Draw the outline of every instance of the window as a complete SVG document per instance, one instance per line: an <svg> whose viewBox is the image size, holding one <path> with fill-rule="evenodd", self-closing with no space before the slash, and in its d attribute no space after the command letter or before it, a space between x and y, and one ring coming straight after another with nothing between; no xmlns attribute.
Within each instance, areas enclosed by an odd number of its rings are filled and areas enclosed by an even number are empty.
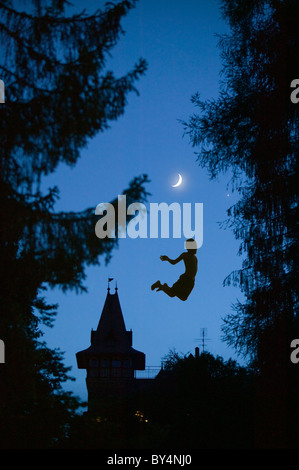
<svg viewBox="0 0 299 470"><path fill-rule="evenodd" d="M133 370L129 368L127 368L123 370L123 377L130 378L128 377L133 377Z"/></svg>
<svg viewBox="0 0 299 470"><path fill-rule="evenodd" d="M100 377L109 377L110 373L109 375L110 369L108 368L101 368L100 371Z"/></svg>
<svg viewBox="0 0 299 470"><path fill-rule="evenodd" d="M109 368L110 364L110 361L105 359L103 359L100 364L102 369L102 367L105 368Z"/></svg>
<svg viewBox="0 0 299 470"><path fill-rule="evenodd" d="M111 371L111 376L114 377L120 377L121 375L121 370L118 366L117 368L112 368Z"/></svg>
<svg viewBox="0 0 299 470"><path fill-rule="evenodd" d="M119 360L112 360L112 367L115 368L120 368L121 366L121 361Z"/></svg>
<svg viewBox="0 0 299 470"><path fill-rule="evenodd" d="M89 373L88 375L93 378L98 377L98 369L97 369L91 368L93 369L89 369Z"/></svg>
<svg viewBox="0 0 299 470"><path fill-rule="evenodd" d="M90 367L94 367L95 368L99 366L99 361L97 359L93 358L91 359L90 359L89 363Z"/></svg>

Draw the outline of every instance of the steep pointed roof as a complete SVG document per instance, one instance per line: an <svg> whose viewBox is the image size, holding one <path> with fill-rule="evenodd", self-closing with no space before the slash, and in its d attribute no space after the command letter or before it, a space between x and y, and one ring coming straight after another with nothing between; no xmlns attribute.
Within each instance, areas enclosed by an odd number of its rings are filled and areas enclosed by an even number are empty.
<svg viewBox="0 0 299 470"><path fill-rule="evenodd" d="M87 368L90 357L111 357L118 355L132 359L134 370L144 370L145 366L145 354L132 348L132 331L126 331L125 324L119 300L118 294L116 289L114 294L110 294L110 289L108 288L107 294L103 309L96 331L91 331L91 343L90 347L76 354L78 366L80 368Z"/></svg>
<svg viewBox="0 0 299 470"><path fill-rule="evenodd" d="M110 294L110 290L108 288L108 292L96 332L97 336L97 343L116 342L124 346L128 343L129 347L128 337L123 316L118 296L117 289L114 294Z"/></svg>

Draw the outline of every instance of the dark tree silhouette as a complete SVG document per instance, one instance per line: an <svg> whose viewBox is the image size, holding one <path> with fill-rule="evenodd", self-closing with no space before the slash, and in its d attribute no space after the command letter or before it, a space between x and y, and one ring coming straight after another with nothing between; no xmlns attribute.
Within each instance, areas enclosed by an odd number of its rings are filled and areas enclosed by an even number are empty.
<svg viewBox="0 0 299 470"><path fill-rule="evenodd" d="M251 369L239 366L234 360L224 361L221 357L205 352L196 356L190 354L182 355L173 350L164 359L164 367L155 380L144 402L144 411L152 426L160 427L160 444L162 448L210 449L233 448L250 448L252 444L252 391L254 375Z"/></svg>
<svg viewBox="0 0 299 470"><path fill-rule="evenodd" d="M128 396L111 401L105 400L100 416L89 415L79 416L73 421L68 438L60 444L64 448L115 449L116 443L118 449L225 449L252 448L252 433L252 393L255 376L251 369L239 366L234 360L225 361L219 356L215 357L209 353L181 355L174 350L164 357L164 366L155 379L141 380L140 390Z"/></svg>
<svg viewBox="0 0 299 470"><path fill-rule="evenodd" d="M0 36L3 49L0 55L0 75L5 84L6 103L0 106L1 137L0 156L0 187L1 191L0 212L1 223L0 242L0 283L1 287L0 308L0 337L5 341L6 363L0 368L0 399L1 445L16 447L49 447L65 430L63 423L73 415L76 402L73 397L62 392L61 383L67 379L68 368L63 366L61 353L49 349L40 339L40 323L52 324L57 306L47 305L41 292L49 286L70 289L84 290L85 266L98 263L104 257L107 263L118 240L99 240L94 233L95 221L94 206L79 213L54 211L59 189L53 187L45 195L41 189L43 177L55 171L59 164L75 165L81 150L89 140L124 113L128 92L137 91L134 84L146 70L146 62L142 59L124 76L117 79L111 71L105 71L106 58L122 32L120 21L135 5L136 1L123 1L107 4L104 9L89 15L85 12L71 16L66 15L67 0L49 0L26 2L22 10L21 2L0 1ZM121 192L127 196L127 203L146 200L145 184L148 180L146 174L134 178L127 189Z"/></svg>
<svg viewBox="0 0 299 470"><path fill-rule="evenodd" d="M219 39L223 62L222 79L219 98L208 102L202 102L197 94L192 100L201 110L201 114L192 116L186 125L192 144L199 148L198 159L202 166L208 168L212 178L222 172L229 170L233 173L232 188L238 190L240 195L239 201L229 209L227 225L233 229L236 238L240 240L240 254L247 254L241 270L234 272L225 280L225 284L233 283L240 286L246 297L245 303L238 302L234 307L235 313L228 315L224 324L224 334L227 341L241 352L250 355L265 380L261 389L267 390L267 398L261 402L260 415L269 407L264 417L272 433L265 445L285 445L287 413L283 404L290 398L292 387L288 381L289 370L292 366L289 358L291 338L298 337L298 316L295 309L298 301L297 275L297 248L298 234L296 227L298 212L297 194L298 168L296 160L298 149L298 108L291 100L291 83L298 74L297 61L299 50L298 23L299 5L295 0L261 0L241 1L224 0L222 4L222 11L231 28L231 33Z"/></svg>

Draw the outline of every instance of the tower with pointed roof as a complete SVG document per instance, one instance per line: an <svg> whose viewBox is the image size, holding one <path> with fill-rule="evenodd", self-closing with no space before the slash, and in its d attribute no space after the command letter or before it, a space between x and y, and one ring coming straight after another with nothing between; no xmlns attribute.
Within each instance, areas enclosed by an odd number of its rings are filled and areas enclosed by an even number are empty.
<svg viewBox="0 0 299 470"><path fill-rule="evenodd" d="M108 285L107 295L97 329L91 331L91 343L88 348L77 353L76 356L78 368L87 370L86 382L88 393L88 412L96 411L107 398L123 396L133 391L136 385L135 370L145 370L145 354L137 350L132 347L132 331L127 331L124 320L119 300L117 286L114 295L110 293L109 282Z"/></svg>

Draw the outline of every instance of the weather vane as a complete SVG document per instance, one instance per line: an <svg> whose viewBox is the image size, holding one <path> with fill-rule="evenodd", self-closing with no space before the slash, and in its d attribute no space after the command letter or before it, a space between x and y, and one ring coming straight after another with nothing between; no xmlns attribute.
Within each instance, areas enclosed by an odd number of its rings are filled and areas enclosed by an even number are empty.
<svg viewBox="0 0 299 470"><path fill-rule="evenodd" d="M110 289L110 282L115 278L109 278L108 276L108 289L107 289L109 293Z"/></svg>

